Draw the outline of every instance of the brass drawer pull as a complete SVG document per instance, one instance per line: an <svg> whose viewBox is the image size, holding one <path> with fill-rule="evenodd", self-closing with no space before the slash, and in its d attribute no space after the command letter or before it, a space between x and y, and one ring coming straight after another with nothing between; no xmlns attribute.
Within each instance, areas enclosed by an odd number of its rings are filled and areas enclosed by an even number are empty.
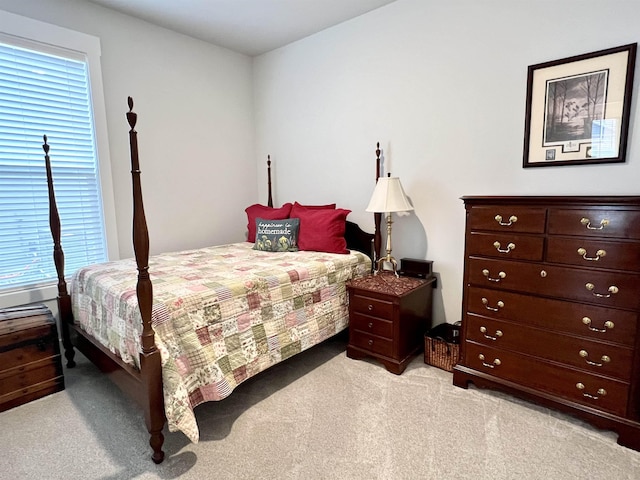
<svg viewBox="0 0 640 480"><path fill-rule="evenodd" d="M487 279L488 280L494 282L499 282L506 277L506 273L502 271L499 272L497 278L489 277L490 273L488 269L484 269L483 268L482 273Z"/></svg>
<svg viewBox="0 0 640 480"><path fill-rule="evenodd" d="M490 364L485 362L485 357L483 354L479 354L478 357L482 362L482 365L488 368L494 368L497 366L501 365L501 362L499 358L494 359L494 361Z"/></svg>
<svg viewBox="0 0 640 480"><path fill-rule="evenodd" d="M369 311L373 311L374 310L374 306L371 304L369 304L367 308Z"/></svg>
<svg viewBox="0 0 640 480"><path fill-rule="evenodd" d="M578 254L581 255L583 259L590 261L598 261L598 260L606 255L606 251L602 249L597 250L595 254L595 257L589 257L588 258L586 249L585 249L581 247L577 251Z"/></svg>
<svg viewBox="0 0 640 480"><path fill-rule="evenodd" d="M609 363L611 360L609 356L605 355L604 354L601 358L601 363L599 363L592 361L588 359L589 353L585 350L580 350L579 355L583 358L584 358L586 363L592 366L602 367L605 363Z"/></svg>
<svg viewBox="0 0 640 480"><path fill-rule="evenodd" d="M495 336L488 335L486 327L482 326L480 328L480 332L483 333L483 336L488 339L495 341L504 334L501 330L496 330L495 335Z"/></svg>
<svg viewBox="0 0 640 480"><path fill-rule="evenodd" d="M601 328L592 327L591 325L592 321L588 316L587 318L586 316L582 318L582 323L588 326L589 330L596 332L604 333L607 332L607 329L613 329L614 327L614 322L610 321L606 321L604 324L605 328L599 329Z"/></svg>
<svg viewBox="0 0 640 480"><path fill-rule="evenodd" d="M600 221L600 225L596 227L591 226L591 222L589 218L584 217L580 220L581 224L585 226L587 229L592 230L602 230L609 224L609 220L607 219L603 219Z"/></svg>
<svg viewBox="0 0 640 480"><path fill-rule="evenodd" d="M499 253L508 253L516 248L516 245L513 243L509 243L506 248L507 249L501 249L501 243L497 241L493 243L493 245Z"/></svg>
<svg viewBox="0 0 640 480"><path fill-rule="evenodd" d="M601 298L609 298L613 295L618 293L619 292L619 288L617 286L613 285L608 288L608 293L602 293L594 292L593 290L595 289L595 285L591 283L587 283L586 285L585 283L585 288L590 291L591 291L593 296Z"/></svg>
<svg viewBox="0 0 640 480"><path fill-rule="evenodd" d="M499 309L504 307L504 302L500 300L500 301L497 302L497 306L496 307L492 307L488 305L488 299L484 297L482 297L482 302L487 310L493 311L495 312L499 311Z"/></svg>
<svg viewBox="0 0 640 480"><path fill-rule="evenodd" d="M501 215L497 215L493 218L502 226L509 226L517 222L517 216L513 215L509 217L509 221L507 222L503 222L503 218Z"/></svg>
<svg viewBox="0 0 640 480"><path fill-rule="evenodd" d="M368 340L368 345L371 346L373 345L374 341L371 339Z"/></svg>
<svg viewBox="0 0 640 480"><path fill-rule="evenodd" d="M596 400L603 396L607 394L606 390L603 388L601 388L597 390L597 396L584 392L581 394L585 397L590 398ZM575 387L582 391L585 389L585 385L582 383L577 383Z"/></svg>
<svg viewBox="0 0 640 480"><path fill-rule="evenodd" d="M367 326L368 326L368 327L370 330L373 326L373 322L369 322Z"/></svg>

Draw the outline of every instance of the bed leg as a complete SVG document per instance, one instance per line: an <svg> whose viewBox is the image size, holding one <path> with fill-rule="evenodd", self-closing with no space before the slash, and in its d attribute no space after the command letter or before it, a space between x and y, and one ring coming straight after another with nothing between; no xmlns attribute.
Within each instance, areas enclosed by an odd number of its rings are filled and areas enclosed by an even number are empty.
<svg viewBox="0 0 640 480"><path fill-rule="evenodd" d="M67 361L67 367L72 368L76 366L76 362L74 361L75 351L70 337L69 324L72 320L71 309L71 296L64 294L58 296L58 306L60 322L61 326L62 342L64 350L64 354Z"/></svg>
<svg viewBox="0 0 640 480"><path fill-rule="evenodd" d="M161 463L164 459L165 454L162 449L164 441L163 429L166 422L164 407L163 387L162 380L160 352L156 348L153 352L140 354L141 370L147 393L146 405L144 405L145 422L150 436L149 443L153 451L152 458L153 462L157 464Z"/></svg>
<svg viewBox="0 0 640 480"><path fill-rule="evenodd" d="M160 432L151 433L149 443L153 450L152 459L155 464L159 464L163 462L165 454L162 449L162 446L164 441L164 437L160 430Z"/></svg>
<svg viewBox="0 0 640 480"><path fill-rule="evenodd" d="M68 325L63 323L62 328L62 342L64 350L64 355L67 361L66 367L73 368L77 365L74 359L75 355L75 351L72 343L70 339L69 330Z"/></svg>

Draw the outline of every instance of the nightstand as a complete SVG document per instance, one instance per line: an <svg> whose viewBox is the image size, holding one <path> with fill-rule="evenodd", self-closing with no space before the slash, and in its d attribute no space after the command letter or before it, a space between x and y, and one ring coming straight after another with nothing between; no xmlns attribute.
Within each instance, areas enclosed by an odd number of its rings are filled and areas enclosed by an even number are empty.
<svg viewBox="0 0 640 480"><path fill-rule="evenodd" d="M432 285L435 281L435 277L431 276L425 279L406 277L397 277L391 273L380 273L376 275L370 275L353 280L347 283L349 298L349 342L347 348L347 357L355 359L373 357L382 363L388 371L400 375L411 360L424 346L424 334L431 326L432 296Z"/></svg>

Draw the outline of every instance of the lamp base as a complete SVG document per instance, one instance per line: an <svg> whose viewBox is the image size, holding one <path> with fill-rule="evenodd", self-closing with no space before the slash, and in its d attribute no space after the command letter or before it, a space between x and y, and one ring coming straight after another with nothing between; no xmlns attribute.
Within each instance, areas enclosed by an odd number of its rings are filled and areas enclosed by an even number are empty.
<svg viewBox="0 0 640 480"><path fill-rule="evenodd" d="M397 262L391 255L387 254L386 256L381 258L376 261L375 266L374 275L376 275L380 272L389 271L394 273L397 278L399 276L397 270L398 265ZM385 268L385 263L390 264L392 268Z"/></svg>

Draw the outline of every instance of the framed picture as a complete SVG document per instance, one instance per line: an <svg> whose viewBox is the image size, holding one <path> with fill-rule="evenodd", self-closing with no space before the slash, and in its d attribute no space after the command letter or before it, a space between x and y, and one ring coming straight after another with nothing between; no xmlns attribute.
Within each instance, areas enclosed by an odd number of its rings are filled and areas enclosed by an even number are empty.
<svg viewBox="0 0 640 480"><path fill-rule="evenodd" d="M534 167L624 162L625 160L637 43L628 45L529 66L527 91L523 167Z"/></svg>

